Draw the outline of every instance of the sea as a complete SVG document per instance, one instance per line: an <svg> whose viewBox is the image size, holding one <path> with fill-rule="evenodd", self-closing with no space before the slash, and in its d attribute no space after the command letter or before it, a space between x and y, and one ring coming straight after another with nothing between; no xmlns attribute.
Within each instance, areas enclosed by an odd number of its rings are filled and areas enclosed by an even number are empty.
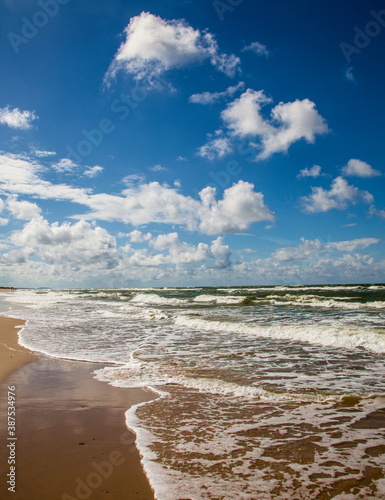
<svg viewBox="0 0 385 500"><path fill-rule="evenodd" d="M20 344L53 357L101 363L93 375L102 382L123 387L147 387L155 393L155 399L128 409L125 415L127 426L134 430L144 469L158 500L326 500L385 499L385 284L367 285L150 288L45 290L22 290L2 294L1 314L28 320L20 335Z"/></svg>

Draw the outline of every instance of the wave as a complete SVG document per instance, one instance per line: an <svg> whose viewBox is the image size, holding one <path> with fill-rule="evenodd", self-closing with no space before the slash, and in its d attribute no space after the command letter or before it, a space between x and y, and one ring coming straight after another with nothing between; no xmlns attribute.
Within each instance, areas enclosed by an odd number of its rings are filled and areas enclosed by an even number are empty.
<svg viewBox="0 0 385 500"><path fill-rule="evenodd" d="M138 293L131 298L130 303L145 304L163 305L164 306L183 305L188 304L190 301L186 299L171 298L165 297L160 296L156 294L152 294Z"/></svg>
<svg viewBox="0 0 385 500"><path fill-rule="evenodd" d="M328 394L312 392L305 393L291 392L276 392L255 386L243 385L214 378L200 377L191 377L181 374L174 374L163 372L157 364L147 363L143 363L133 359L128 365L117 367L107 367L95 371L94 374L98 380L108 382L112 385L119 387L147 387L156 392L159 388L158 385L162 387L161 392L167 391L167 386L169 386L177 384L189 389L194 389L206 393L244 398L278 402L322 402L344 398L346 394Z"/></svg>
<svg viewBox="0 0 385 500"><path fill-rule="evenodd" d="M221 296L215 295L205 294L203 295L199 295L194 298L192 302L204 304L229 305L236 305L244 303L247 297L233 296Z"/></svg>
<svg viewBox="0 0 385 500"><path fill-rule="evenodd" d="M385 353L385 332L380 332L366 331L361 328L356 330L351 329L349 330L333 327L324 327L317 325L302 326L292 325L252 325L238 322L211 320L193 317L185 315L182 315L175 318L175 324L179 326L189 327L205 331L210 331L219 332L223 331L268 338L303 342L335 348L352 349L362 348L375 353Z"/></svg>
<svg viewBox="0 0 385 500"><path fill-rule="evenodd" d="M359 302L360 298L358 297L335 297L331 298L314 295L297 295L287 294L282 296L278 295L269 295L260 299L256 298L252 299L254 303L259 303L263 302L271 305L284 306L298 306L318 307L331 308L354 309L385 309L385 302L381 301L377 301Z"/></svg>

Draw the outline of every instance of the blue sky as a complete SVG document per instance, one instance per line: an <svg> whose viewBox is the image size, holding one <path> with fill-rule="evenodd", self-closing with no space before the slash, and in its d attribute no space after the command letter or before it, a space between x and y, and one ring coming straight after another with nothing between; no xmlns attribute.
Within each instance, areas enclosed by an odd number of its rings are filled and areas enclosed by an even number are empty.
<svg viewBox="0 0 385 500"><path fill-rule="evenodd" d="M144 1L2 0L0 22L2 71L0 81L0 265L1 285L70 287L105 286L235 285L385 282L384 124L385 107L384 90L385 8L381 1L307 1L195 0Z"/></svg>

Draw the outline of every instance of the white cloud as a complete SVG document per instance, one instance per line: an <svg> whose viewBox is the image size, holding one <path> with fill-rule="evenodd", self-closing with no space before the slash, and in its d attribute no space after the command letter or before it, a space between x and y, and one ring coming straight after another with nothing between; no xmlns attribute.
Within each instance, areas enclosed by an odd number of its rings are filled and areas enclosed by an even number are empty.
<svg viewBox="0 0 385 500"><path fill-rule="evenodd" d="M208 234L213 234L242 232L248 229L251 224L255 222L268 221L275 221L274 215L264 203L264 197L262 193L254 192L254 185L245 181L240 181L231 187L225 190L223 195L223 199L218 201L215 200L216 189L208 186L199 193L202 201L202 205L199 211L200 219L199 227L202 232Z"/></svg>
<svg viewBox="0 0 385 500"><path fill-rule="evenodd" d="M153 166L148 169L153 172L167 171L168 169L165 167L159 164L157 164Z"/></svg>
<svg viewBox="0 0 385 500"><path fill-rule="evenodd" d="M8 224L9 220L5 218L1 217L0 218L0 226L4 226ZM0 212L1 214L5 207L5 205L4 200L0 198ZM1 247L0 249L1 251Z"/></svg>
<svg viewBox="0 0 385 500"><path fill-rule="evenodd" d="M93 209L91 213L81 216L88 219L112 220L139 225L155 222L179 225L193 231L197 230L207 234L239 232L246 230L252 223L268 220L274 220L274 216L264 202L262 193L253 192L253 184L240 181L224 191L223 200L215 201L215 188L205 188L200 194L202 202L181 194L174 188L163 186L156 182L134 186L123 191L122 196L103 194L89 195L84 204ZM209 201L207 194L212 189Z"/></svg>
<svg viewBox="0 0 385 500"><path fill-rule="evenodd" d="M263 90L256 91L248 88L241 96L229 104L221 113L221 117L227 128L229 136L249 140L249 145L255 148L258 152L256 156L257 160L266 159L278 152L287 152L292 144L302 139L310 143L314 143L316 135L328 133L328 128L324 119L316 109L315 103L307 99L284 103L280 103L271 110L270 119L266 119L261 112L264 105L272 102L271 98L267 97ZM204 145L199 151L204 151ZM206 145L210 149L210 142ZM212 155L216 152L212 150Z"/></svg>
<svg viewBox="0 0 385 500"><path fill-rule="evenodd" d="M262 132L261 136L262 146L262 150L258 157L262 159L270 157L274 153L287 151L291 145L299 140L304 139L309 143L314 143L316 135L328 133L328 128L326 122L316 109L315 103L307 99L286 103L281 103L274 107L271 114L273 121L278 124L266 133Z"/></svg>
<svg viewBox="0 0 385 500"><path fill-rule="evenodd" d="M350 159L347 164L347 165L342 168L342 174L346 176L353 176L365 178L369 178L378 176L382 175L380 171L374 169L367 163L361 160L357 159Z"/></svg>
<svg viewBox="0 0 385 500"><path fill-rule="evenodd" d="M12 237L12 244L34 249L35 254L47 262L65 268L82 268L86 266L102 269L110 269L118 265L119 259L115 240L105 229L92 226L84 220L73 224L65 223L61 224L57 223L49 224L43 217L39 217L26 224L22 230L14 233Z"/></svg>
<svg viewBox="0 0 385 500"><path fill-rule="evenodd" d="M56 153L52 151L38 150L36 149L32 151L33 155L37 157L42 158L53 156L56 156Z"/></svg>
<svg viewBox="0 0 385 500"><path fill-rule="evenodd" d="M208 244L200 243L196 246L189 245L185 242L181 242L177 233L173 231L173 233L159 235L150 242L151 246L157 250L163 251L167 250L169 255L164 257L164 262L175 264L192 264L204 262L213 257Z"/></svg>
<svg viewBox="0 0 385 500"><path fill-rule="evenodd" d="M231 266L231 262L230 258L232 253L229 247L223 243L223 238L219 237L211 242L211 246L205 243L199 243L195 246L180 241L177 232L162 234L150 241L150 245L155 249L159 251L168 251L168 255L164 255L163 262L178 265L203 263L207 261L214 260L213 267L223 269Z"/></svg>
<svg viewBox="0 0 385 500"><path fill-rule="evenodd" d="M312 192L309 196L301 197L301 203L305 212L311 213L326 212L332 209L344 210L350 203L354 204L360 201L367 203L373 203L373 197L369 192L360 190L356 187L349 184L346 180L341 177L337 177L332 182L330 190L326 190L321 187L312 187Z"/></svg>
<svg viewBox="0 0 385 500"><path fill-rule="evenodd" d="M314 178L321 176L321 168L319 165L315 165L309 169L308 168L302 169L298 175L296 176L299 178L313 177Z"/></svg>
<svg viewBox="0 0 385 500"><path fill-rule="evenodd" d="M132 18L125 30L126 39L121 45L107 73L107 80L116 75L118 71L123 71L138 79L152 80L168 70L188 65L194 63L199 63L208 59L215 68L233 77L239 65L239 58L233 55L227 55L219 53L217 42L209 32L202 32L193 28L184 20L167 20L147 12L142 12L141 14Z"/></svg>
<svg viewBox="0 0 385 500"><path fill-rule="evenodd" d="M230 103L227 107L220 115L233 134L242 138L247 137L253 137L258 135L265 136L272 132L272 126L264 120L260 113L262 105L271 102L271 99L266 96L263 91L255 91L251 89L247 89L239 98Z"/></svg>
<svg viewBox="0 0 385 500"><path fill-rule="evenodd" d="M198 153L199 156L212 160L226 156L231 153L233 149L230 138L224 136L215 137L210 139L207 143L199 148Z"/></svg>
<svg viewBox="0 0 385 500"><path fill-rule="evenodd" d="M188 102L195 103L205 105L212 104L218 101L223 98L231 97L239 90L243 89L245 85L243 81L234 86L229 86L225 91L219 92L204 92L196 94L191 95Z"/></svg>
<svg viewBox="0 0 385 500"><path fill-rule="evenodd" d="M382 240L375 238L361 238L357 239L348 241L332 242L328 244L328 248L334 249L341 252L351 252L355 251L359 249L366 249L368 246L379 243Z"/></svg>
<svg viewBox="0 0 385 500"><path fill-rule="evenodd" d="M41 211L37 204L26 201L18 201L15 195L8 198L6 204L7 208L10 212L16 219L27 220L31 220L35 218L40 216Z"/></svg>
<svg viewBox="0 0 385 500"><path fill-rule="evenodd" d="M90 167L85 168L87 169L83 172L83 176L84 175L91 178L95 177L102 173L104 169L100 166L96 165L92 167L88 166Z"/></svg>
<svg viewBox="0 0 385 500"><path fill-rule="evenodd" d="M257 41L253 42L249 45L245 46L242 50L243 52L248 51L254 52L255 54L263 56L268 57L270 53L266 46L266 45L263 44Z"/></svg>
<svg viewBox="0 0 385 500"><path fill-rule="evenodd" d="M68 158L63 158L59 160L59 162L52 164L52 167L55 171L63 173L67 172L71 172L77 168L78 168L78 165Z"/></svg>
<svg viewBox="0 0 385 500"><path fill-rule="evenodd" d="M166 262L163 254L159 254L153 255L149 254L147 249L142 249L137 251L127 259L127 264L134 267L157 267L166 264Z"/></svg>
<svg viewBox="0 0 385 500"><path fill-rule="evenodd" d="M210 248L212 253L216 259L215 267L222 269L230 267L231 263L230 258L232 253L228 245L224 245L222 236L217 238L217 239L213 241Z"/></svg>
<svg viewBox="0 0 385 500"><path fill-rule="evenodd" d="M373 205L371 205L369 211L369 215L376 216L378 216L382 218L385 218L385 210L378 209Z"/></svg>
<svg viewBox="0 0 385 500"><path fill-rule="evenodd" d="M303 260L309 258L313 258L315 254L325 249L324 245L317 239L315 240L308 240L301 238L302 243L296 247L286 247L277 249L272 255L272 258L280 261Z"/></svg>
<svg viewBox="0 0 385 500"><path fill-rule="evenodd" d="M146 241L148 241L152 238L152 234L150 232L144 233L138 230L134 230L127 234L127 235L131 242L134 243L142 243Z"/></svg>
<svg viewBox="0 0 385 500"><path fill-rule="evenodd" d="M43 199L67 200L82 204L87 203L89 190L76 188L63 184L53 184L40 178L45 169L39 164L33 160L22 155L0 154L0 193L11 194L21 194L34 196Z"/></svg>
<svg viewBox="0 0 385 500"><path fill-rule="evenodd" d="M353 252L360 249L365 249L369 246L379 243L382 240L375 238L363 238L352 240L324 243L317 239L313 240L306 240L305 238L301 238L301 244L296 247L286 247L277 249L272 255L272 258L279 261L298 261L312 259L316 258L320 253L324 253L330 251L336 251L345 253L348 252Z"/></svg>
<svg viewBox="0 0 385 500"><path fill-rule="evenodd" d="M158 182L144 183L141 178L127 179L128 186L118 195L99 193L95 194L90 190L72 187L65 184L53 184L39 178L44 169L39 165L30 161L5 155L0 155L0 193L28 195L43 199L66 200L91 209L91 213L74 216L75 218L125 222L136 226L150 223L177 224L191 231L200 231L207 234L215 234L245 231L253 222L274 221L274 215L265 204L263 194L253 191L254 185L246 182L240 181L224 191L222 200L216 201L214 188L206 188L200 192L201 201L179 193L177 188L159 184Z"/></svg>
<svg viewBox="0 0 385 500"><path fill-rule="evenodd" d="M32 122L39 117L32 111L27 110L23 111L17 108L11 109L8 105L4 108L0 108L0 124L4 124L11 128L20 129L24 129L24 130L32 128Z"/></svg>
<svg viewBox="0 0 385 500"><path fill-rule="evenodd" d="M37 177L35 176L43 169L40 165L33 161L26 159L22 155L4 154L0 154L0 183L8 184L29 183L35 181Z"/></svg>

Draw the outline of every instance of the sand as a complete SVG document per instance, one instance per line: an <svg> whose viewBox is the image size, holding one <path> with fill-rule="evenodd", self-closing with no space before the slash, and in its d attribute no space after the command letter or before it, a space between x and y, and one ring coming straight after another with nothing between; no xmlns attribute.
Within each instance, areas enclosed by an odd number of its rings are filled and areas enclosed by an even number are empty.
<svg viewBox="0 0 385 500"><path fill-rule="evenodd" d="M26 323L22 320L14 319L10 318L0 317L0 382L3 382L9 375L20 367L35 360L36 358L35 354L31 351L23 347L18 344L17 326L22 326Z"/></svg>
<svg viewBox="0 0 385 500"><path fill-rule="evenodd" d="M67 361L35 354L17 344L16 325L22 325L22 321L0 317L0 437L0 498L20 500L71 500L76 499L153 500L154 496L141 466L139 453L135 445L135 435L126 429L124 413L130 406L155 398L151 392L140 389L115 388L93 378L92 372L104 366L99 364ZM16 439L15 459L16 493L7 490L12 485L6 483L11 465L7 463L12 449L6 446L14 441L8 440L7 421L7 395L9 386L14 386L16 395Z"/></svg>

